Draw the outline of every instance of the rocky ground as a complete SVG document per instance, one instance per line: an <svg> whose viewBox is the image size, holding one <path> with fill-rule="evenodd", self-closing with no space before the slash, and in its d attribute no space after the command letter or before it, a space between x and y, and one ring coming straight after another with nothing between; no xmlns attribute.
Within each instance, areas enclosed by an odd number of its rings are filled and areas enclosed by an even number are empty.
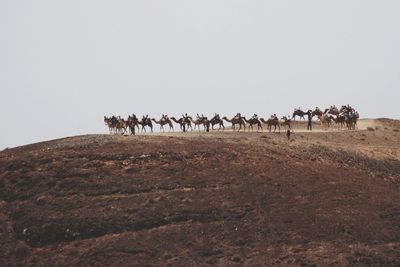
<svg viewBox="0 0 400 267"><path fill-rule="evenodd" d="M101 265L106 266L200 266L209 265L234 266L400 266L400 121L385 119L361 121L359 131L332 130L309 133L296 130L289 142L284 133L268 133L196 132L127 136L97 135L77 136L0 151L0 266L30 265L47 266Z"/></svg>

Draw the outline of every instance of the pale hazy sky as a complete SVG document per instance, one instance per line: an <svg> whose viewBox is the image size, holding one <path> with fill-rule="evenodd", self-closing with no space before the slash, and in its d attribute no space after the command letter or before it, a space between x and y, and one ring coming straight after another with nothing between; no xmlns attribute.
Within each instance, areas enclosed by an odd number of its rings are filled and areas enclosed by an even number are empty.
<svg viewBox="0 0 400 267"><path fill-rule="evenodd" d="M215 112L230 116L238 112L249 116L255 112L264 117L274 113L281 115L291 113L294 107L310 108L351 103L360 111L361 117L384 117L399 118L400 76L400 1L378 0L341 1L305 0L301 1L207 0L196 1L184 0L101 1L67 0L32 1L0 0L0 69L1 115L0 149L54 138L87 133L106 133L102 115L118 114L124 116L133 113L160 117L161 113L178 116L183 113L203 113L210 116Z"/></svg>

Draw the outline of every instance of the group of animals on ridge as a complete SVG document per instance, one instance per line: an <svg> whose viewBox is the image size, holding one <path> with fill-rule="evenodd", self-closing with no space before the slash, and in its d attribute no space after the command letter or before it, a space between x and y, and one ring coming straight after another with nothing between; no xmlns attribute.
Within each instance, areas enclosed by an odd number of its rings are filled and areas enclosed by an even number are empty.
<svg viewBox="0 0 400 267"><path fill-rule="evenodd" d="M174 131L173 122L177 123L182 131L195 130L198 128L199 132L202 125L205 131L214 130L215 125L219 126L218 130L225 130L224 121L230 123L234 132L238 126L238 131L245 129L248 124L248 130L254 130L253 126L257 126L257 130L263 131L262 124L266 124L270 132L274 126L274 132L282 127L286 127L292 131L292 124L295 120L297 116L304 120L306 115L308 119L308 124L307 129L312 130L311 125L311 121L314 116L318 118L322 125L328 128L334 125L341 128L346 127L350 130L355 130L359 116L357 111L349 105L343 105L340 109L333 105L323 111L317 107L313 110L303 111L299 108L295 108L292 116L285 116L280 119L274 113L269 119L258 118L257 113L248 119L238 113L231 119L224 117L221 118L219 114L216 114L210 119L203 115L196 114L196 120L186 114L182 115L178 120L174 117L169 118L168 115L163 114L160 120L143 116L140 121L135 114L130 115L126 120L118 116L104 117L104 123L108 126L110 133L119 134L136 134L136 129L139 133L141 125L141 132L146 132L146 126L153 132L153 123L160 125L160 130L165 131L163 126L168 125L170 130Z"/></svg>

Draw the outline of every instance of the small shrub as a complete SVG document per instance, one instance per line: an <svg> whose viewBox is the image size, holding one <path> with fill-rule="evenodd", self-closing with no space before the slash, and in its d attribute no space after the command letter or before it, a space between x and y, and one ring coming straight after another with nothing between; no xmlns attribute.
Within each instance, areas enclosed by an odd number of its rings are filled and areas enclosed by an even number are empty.
<svg viewBox="0 0 400 267"><path fill-rule="evenodd" d="M376 130L372 127L367 127L367 130L370 131L374 131Z"/></svg>
<svg viewBox="0 0 400 267"><path fill-rule="evenodd" d="M393 129L394 132L399 132L399 129Z"/></svg>
<svg viewBox="0 0 400 267"><path fill-rule="evenodd" d="M19 259L23 259L27 257L29 255L30 251L30 250L29 246L23 243L18 243L15 248L15 254Z"/></svg>

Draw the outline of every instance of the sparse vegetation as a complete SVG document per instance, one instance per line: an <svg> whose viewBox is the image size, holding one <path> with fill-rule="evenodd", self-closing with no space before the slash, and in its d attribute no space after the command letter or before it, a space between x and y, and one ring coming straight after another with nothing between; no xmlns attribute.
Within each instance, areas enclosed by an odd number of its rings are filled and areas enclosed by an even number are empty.
<svg viewBox="0 0 400 267"><path fill-rule="evenodd" d="M29 246L28 246L22 242L18 242L18 243L15 248L15 254L18 259L24 259L29 255L30 251L30 250Z"/></svg>
<svg viewBox="0 0 400 267"><path fill-rule="evenodd" d="M68 138L11 149L0 152L0 224L9 226L3 233L0 245L0 266L27 265L63 265L67 266L110 265L185 265L265 265L265 257L258 254L268 244L277 248L268 252L268 265L273 266L289 266L295 263L301 266L344 266L358 264L382 266L400 264L400 241L398 189L400 185L400 162L397 157L400 136L390 131L367 133L365 125L361 131L300 133L296 142L288 143L285 136L265 133L259 134L212 132L199 137L197 133L172 133L166 136L143 136L91 135ZM338 254L342 255L339 263Z"/></svg>

